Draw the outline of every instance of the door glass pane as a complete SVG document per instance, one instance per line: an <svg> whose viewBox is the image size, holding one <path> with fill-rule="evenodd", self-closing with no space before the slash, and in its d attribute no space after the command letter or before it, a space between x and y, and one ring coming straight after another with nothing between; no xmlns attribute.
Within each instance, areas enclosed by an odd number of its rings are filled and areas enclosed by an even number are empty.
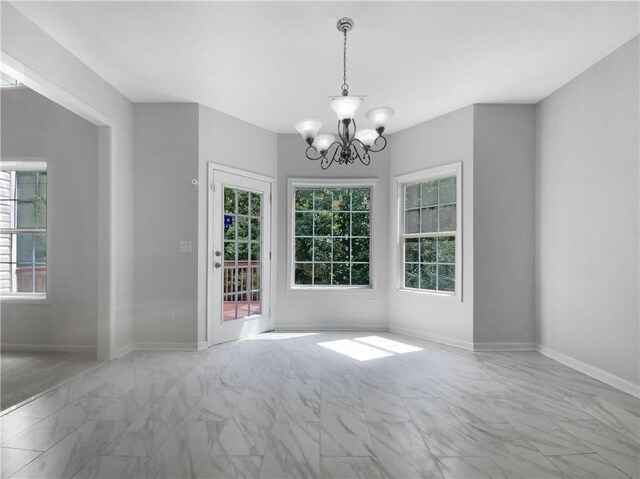
<svg viewBox="0 0 640 479"><path fill-rule="evenodd" d="M224 295L223 310L223 321L231 320L236 318L236 306L235 295Z"/></svg>
<svg viewBox="0 0 640 479"><path fill-rule="evenodd" d="M224 189L224 213L222 218L224 234L224 264L222 269L223 279L223 321L227 321L250 316L260 314L262 309L261 300L262 296L261 283L261 252L263 243L262 232L262 207L263 195L227 186Z"/></svg>

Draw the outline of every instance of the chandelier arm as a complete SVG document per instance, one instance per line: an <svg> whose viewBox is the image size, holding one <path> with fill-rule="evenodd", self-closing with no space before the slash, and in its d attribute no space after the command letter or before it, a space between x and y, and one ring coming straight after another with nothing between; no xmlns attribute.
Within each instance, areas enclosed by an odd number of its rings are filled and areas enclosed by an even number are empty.
<svg viewBox="0 0 640 479"><path fill-rule="evenodd" d="M325 156L322 160L321 165L321 169L324 170L328 169L333 163L337 154L341 147L340 143L335 142L333 143L338 145L333 154L330 160Z"/></svg>
<svg viewBox="0 0 640 479"><path fill-rule="evenodd" d="M369 148L369 151L376 153L381 151L385 149L387 145L387 138L381 135L379 136L378 136L374 142L374 145L377 145L379 139L382 139L383 141L383 145L379 148L375 149L373 148Z"/></svg>
<svg viewBox="0 0 640 479"><path fill-rule="evenodd" d="M324 156L313 146L309 146L305 151L305 156L310 160L316 161L321 159L326 155L326 151ZM310 150L312 150L316 152L319 156L315 158L309 155Z"/></svg>
<svg viewBox="0 0 640 479"><path fill-rule="evenodd" d="M338 148L336 148L336 153L338 150L338 149L342 147L342 144L340 142L336 141L334 141L327 149L326 151L328 152L335 144Z"/></svg>
<svg viewBox="0 0 640 479"><path fill-rule="evenodd" d="M350 142L349 144L351 147L352 143L354 146L356 143L356 142L361 146L363 150L367 151L369 148L364 145L361 140L357 138L353 138Z"/></svg>
<svg viewBox="0 0 640 479"><path fill-rule="evenodd" d="M353 156L352 163L356 158L361 161L361 163L368 167L371 161L368 149L363 144L360 140L354 139L353 144L353 151L356 153L351 156ZM359 149L356 146L355 141L357 141L362 147L364 152L361 156Z"/></svg>

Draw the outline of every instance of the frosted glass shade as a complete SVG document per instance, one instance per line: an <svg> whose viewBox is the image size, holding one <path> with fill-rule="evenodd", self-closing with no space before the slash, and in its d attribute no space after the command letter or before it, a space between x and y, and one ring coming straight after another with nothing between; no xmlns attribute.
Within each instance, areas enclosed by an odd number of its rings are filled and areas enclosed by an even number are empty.
<svg viewBox="0 0 640 479"><path fill-rule="evenodd" d="M363 97L345 96L339 96L341 97L336 97L331 100L330 105L331 109L337 114L339 120L349 119L353 119L356 111L359 107L363 101Z"/></svg>
<svg viewBox="0 0 640 479"><path fill-rule="evenodd" d="M318 132L321 127L321 123L317 120L311 119L307 119L299 122L295 125L295 129L300 133L305 140L309 138L315 138Z"/></svg>
<svg viewBox="0 0 640 479"><path fill-rule="evenodd" d="M331 145L335 140L335 136L331 134L322 134L317 136L316 135L313 145L318 151L326 151Z"/></svg>
<svg viewBox="0 0 640 479"><path fill-rule="evenodd" d="M366 112L366 118L373 124L374 128L382 127L386 127L388 122L395 113L394 109L390 107L382 106L384 107L376 107L371 109Z"/></svg>
<svg viewBox="0 0 640 479"><path fill-rule="evenodd" d="M376 139L379 135L375 130L371 129L361 129L356 132L355 138L361 141L365 146L370 147L373 145Z"/></svg>

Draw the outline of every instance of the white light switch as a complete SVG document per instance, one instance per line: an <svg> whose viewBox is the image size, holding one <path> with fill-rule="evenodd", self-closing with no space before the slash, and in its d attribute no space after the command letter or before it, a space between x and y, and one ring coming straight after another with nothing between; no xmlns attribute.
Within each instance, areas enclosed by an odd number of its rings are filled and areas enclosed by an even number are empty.
<svg viewBox="0 0 640 479"><path fill-rule="evenodd" d="M191 253L192 251L192 242L188 240L181 240L180 243L180 247L179 249L180 253Z"/></svg>

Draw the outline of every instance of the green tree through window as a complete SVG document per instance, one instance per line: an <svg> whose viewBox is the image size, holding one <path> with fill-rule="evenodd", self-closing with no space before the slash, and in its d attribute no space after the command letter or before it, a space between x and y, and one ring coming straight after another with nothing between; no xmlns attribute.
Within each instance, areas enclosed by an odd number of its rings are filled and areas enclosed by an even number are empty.
<svg viewBox="0 0 640 479"><path fill-rule="evenodd" d="M456 240L456 213L457 203L456 176L452 176L404 185L404 231L403 235L404 253L404 288L452 292L455 292Z"/></svg>
<svg viewBox="0 0 640 479"><path fill-rule="evenodd" d="M371 187L294 187L294 281L295 285L316 286L370 286L370 277Z"/></svg>

